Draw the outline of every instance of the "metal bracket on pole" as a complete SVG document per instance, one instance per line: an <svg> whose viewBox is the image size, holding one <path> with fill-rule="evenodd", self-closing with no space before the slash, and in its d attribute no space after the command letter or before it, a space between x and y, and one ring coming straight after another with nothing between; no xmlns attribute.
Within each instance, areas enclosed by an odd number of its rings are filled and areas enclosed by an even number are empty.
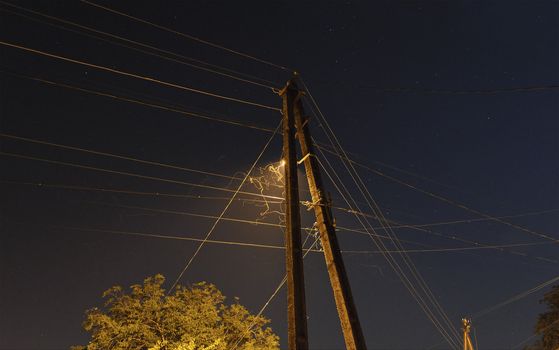
<svg viewBox="0 0 559 350"><path fill-rule="evenodd" d="M308 157L313 156L311 153L307 153L303 158L298 161L297 160L297 165L299 165L303 163Z"/></svg>

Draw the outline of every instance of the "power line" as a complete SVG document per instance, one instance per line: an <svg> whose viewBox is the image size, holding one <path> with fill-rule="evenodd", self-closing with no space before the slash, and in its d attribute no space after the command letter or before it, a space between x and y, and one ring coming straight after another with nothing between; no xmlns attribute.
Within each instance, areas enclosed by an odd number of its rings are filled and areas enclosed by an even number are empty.
<svg viewBox="0 0 559 350"><path fill-rule="evenodd" d="M104 188L75 185L54 184L50 183L40 182L2 180L1 180L0 183L32 186L46 188L54 188L83 191L92 191L136 195L185 198L209 200L229 200L230 197L224 197L206 196L186 194L158 192L151 192L121 189L117 188ZM464 219L448 221L434 222L423 224L405 224L390 220L392 229L399 229L404 228L415 229L425 227L485 221L490 220L486 218L477 218L475 219ZM558 208L518 214L497 217L500 218L515 218L522 217L545 214L559 211ZM248 198L236 198L236 200L247 202L276 204L283 203L283 200L274 201ZM330 206L331 208L350 213L356 213L360 215L376 218L375 216L346 208L334 206ZM439 236L450 239L456 239L456 237L439 234ZM367 232L356 229L351 229L354 232L363 233ZM469 243L473 243L477 245L481 245L481 243L470 241L463 241ZM344 227L340 230L351 230L348 228ZM374 227L374 229L379 229L382 227ZM543 245L548 243L539 242ZM427 230L424 232L433 232ZM549 242L551 245L555 242ZM306 205L306 202L301 203Z"/></svg>
<svg viewBox="0 0 559 350"><path fill-rule="evenodd" d="M111 233L132 236L151 238L200 242L204 241L204 239L185 236L180 236L149 232L144 232L124 230L104 229L58 225L43 225L50 227L60 229L81 231L85 231L105 233ZM285 250L284 245L275 245L247 242L215 240L209 239L205 242L209 243L232 246L236 246L258 248L278 250ZM443 252L448 249L453 251L479 249L483 249L486 247L461 247L459 248L447 248L425 249L407 249L404 251L395 251L397 250L386 251L390 254L400 254L404 252L409 253L420 253ZM341 253L346 254L380 254L383 252L376 250L369 251L365 250L342 250ZM311 253L322 253L322 250L309 248ZM549 244L548 242L531 243L534 245ZM512 245L501 245L503 247L510 246ZM519 246L514 244L511 246ZM304 228L308 231L310 229Z"/></svg>
<svg viewBox="0 0 559 350"><path fill-rule="evenodd" d="M371 237L371 238L384 258L399 278L404 286L409 292L412 297L418 304L428 318L439 332L445 341L447 341L451 347L457 347L457 343L443 326L424 300L396 260L394 256L388 254L388 250L382 241L374 238L381 236L375 232L365 216L364 219L368 225L369 229L356 213L353 213L365 230L365 234ZM353 208L348 199L343 193L319 158L317 158L320 165L337 190L350 208L351 210ZM342 182L341 185L355 206L357 206L355 200ZM393 242L392 238L388 236L383 236L392 241ZM341 181L338 175L335 176ZM401 257L401 254L396 255Z"/></svg>
<svg viewBox="0 0 559 350"><path fill-rule="evenodd" d="M443 187L456 190L460 190L460 188L453 186L437 181L416 173L406 170L400 168L390 164L376 160L374 160L371 162L381 166L404 174L410 176L420 179L424 181L430 182ZM336 155L335 150L329 149L328 145L322 144L317 143L316 146L331 154ZM353 152L346 151L347 154L352 155L354 158L360 155Z"/></svg>
<svg viewBox="0 0 559 350"><path fill-rule="evenodd" d="M280 224L261 221L226 217L222 215L220 216L194 213L183 211L172 210L151 208L138 206L124 205L108 203L100 202L84 202L88 203L107 206L118 208L141 210L146 211L167 214L196 217L210 219L220 219L218 220L233 222L249 224L256 226L283 227L285 227Z"/></svg>
<svg viewBox="0 0 559 350"><path fill-rule="evenodd" d="M453 236L449 236L430 230L414 227L408 227L411 229L435 235L444 238L465 243L471 244L475 247L479 247L479 249L494 249L503 252L524 257L530 257L534 259L544 261L549 263L558 264L558 260L543 257L535 255L531 255L518 251L504 248L508 248L535 245L546 245L557 244L556 242L548 241L541 241L530 243L514 243L501 245L499 244L492 244L482 243ZM364 234L382 238L391 239L387 236L373 233L366 232L368 231L352 229L344 227L337 227L341 231L346 231ZM454 248L448 248L439 251L452 251ZM399 239L400 242L409 243L410 241ZM461 251L465 249L457 249ZM400 251L404 251L402 248Z"/></svg>
<svg viewBox="0 0 559 350"><path fill-rule="evenodd" d="M396 221L386 219L392 225L391 228L407 228L444 238L470 244L480 247L492 247L497 250L520 256L529 257L543 261L557 264L559 261L539 256L533 256L525 253L503 248L495 244L488 244L462 238L453 235L451 236L439 233L429 229L423 228L430 224L422 225L403 224ZM369 233L363 230L346 228L344 226L343 230L364 234L368 235ZM549 212L551 211L543 211L541 212L534 212L521 215L506 216L509 217L515 217L545 213ZM350 211L348 212L368 217L376 218L376 216L356 211ZM373 230L382 229L382 225L381 227L372 227ZM545 241L545 243L556 244L554 241ZM440 223L433 223L436 224L447 224L450 222L442 222ZM388 237L381 235L376 235L379 237ZM402 243L407 241L400 239ZM479 219L483 221L488 219ZM339 229L343 229L340 226Z"/></svg>
<svg viewBox="0 0 559 350"><path fill-rule="evenodd" d="M53 147L76 151L124 160L135 162L143 164L152 165L171 169L197 173L217 177L235 180L242 180L242 178L207 171L206 171L174 165L151 161L115 154L88 149L66 145L30 138L10 134L0 133L0 137L37 144L45 145Z"/></svg>
<svg viewBox="0 0 559 350"><path fill-rule="evenodd" d="M515 255L526 257L530 257L537 260L544 261L548 263L558 264L559 260L552 259L539 256L535 256L509 249L504 249L507 248L536 245L548 245L555 244L555 242L549 241L542 241L525 243L497 244L488 244L464 239L454 236L448 236L429 230L420 228L410 227L408 228L438 236L444 238L470 244L474 247L478 247L480 249L493 249ZM337 226L337 231L344 231L357 233L389 240L391 239L389 236L363 230L354 229L341 226ZM455 248L436 248L431 251L449 252ZM399 239L400 242L428 246L428 245L408 240ZM473 248L463 249L458 248L457 250L473 250ZM405 249L398 250L399 251L410 251ZM378 229L371 226L371 229Z"/></svg>
<svg viewBox="0 0 559 350"><path fill-rule="evenodd" d="M226 197L206 196L187 194L160 192L152 192L128 190L113 188L105 188L93 187L74 185L54 184L42 182L30 182L20 181L0 180L1 184L32 186L42 188L50 188L70 190L81 191L90 191L112 193L133 195L148 196L160 197L183 198L209 200L229 200L231 197ZM261 203L278 204L284 201L274 201L262 199L248 198L236 198L237 201L252 203Z"/></svg>
<svg viewBox="0 0 559 350"><path fill-rule="evenodd" d="M446 314L432 293L430 289L417 269L410 258L404 252L400 256L412 275L416 280L428 299L435 307L438 313L442 316L443 320L450 329L450 334L443 328L440 322L402 269L397 261L390 255L383 254L383 255L399 276L402 282L407 282L408 289L433 323L446 340L455 345L457 339L459 343L459 336ZM369 207L375 214L382 228L384 229L393 245L399 250L405 250L391 228L389 223L365 186L363 182L352 166L353 174L344 162L346 169L356 184L358 189L365 199ZM336 146L328 134L327 135L334 148L342 152L345 152L336 137L309 91L304 84L306 90L335 141ZM375 240L361 220L359 220L365 229L379 249L384 252L389 251L381 240ZM352 199L356 205L355 201L337 173L326 158L328 164L331 168L344 189ZM319 162L335 185L339 192L340 189L318 158ZM375 231L366 218L365 220L371 230ZM323 131L327 131L323 125ZM450 335L454 335L455 339Z"/></svg>
<svg viewBox="0 0 559 350"><path fill-rule="evenodd" d="M100 91L92 90L53 81L36 77L33 77L0 70L0 73L14 76L18 78L31 80L54 86L60 87L99 96L136 104L170 112L177 113L187 117L191 117L218 122L226 124L262 131L272 133L273 129L263 127L236 120L229 120L192 112L176 108L149 102L141 100L124 97Z"/></svg>
<svg viewBox="0 0 559 350"><path fill-rule="evenodd" d="M206 235L204 239L199 245L180 273L179 275L168 291L168 295L171 292L180 280L185 272L199 253L201 249L208 239L233 202L235 198L248 178L250 174L256 166L272 141L276 133L281 127L282 123L280 122L276 128L274 133L270 137L267 142L246 174L229 201L211 227Z"/></svg>
<svg viewBox="0 0 559 350"><path fill-rule="evenodd" d="M390 254L413 253L452 252L501 248L553 244L553 242L532 242L530 243L521 243L483 246L471 246L451 248L416 249L394 250L389 250L385 252ZM218 216L180 211L150 208L137 206L123 205L99 202L86 202L84 203L89 203L120 208L141 210L168 214L181 215L212 219L218 218ZM73 229L90 231L111 232L158 238L184 240L201 241L203 240L190 237L176 236L148 233L141 233L129 231L101 230L86 228L75 228ZM96 190L114 192L115 190L110 190L77 186L60 186L37 183L28 183L12 181L0 181L0 183L14 184L33 185L43 187L61 187L66 189L87 190ZM252 220L224 217L220 219L226 221L242 223L258 226L284 227L284 225ZM220 241L209 241L207 242L218 243L276 249L284 249L283 246L260 245L246 242ZM225 199L229 200L231 198L221 197L201 197L193 195L179 195L117 190L117 193L124 193L156 195L167 195L194 198ZM361 250L342 250L341 252L345 254L373 254L382 253L381 251ZM416 245L426 245L422 243L402 240L405 242ZM354 231L339 226L339 231ZM250 199L237 199L239 200L254 201ZM388 237L379 235L382 238L389 239ZM303 228L308 231L313 228ZM318 253L322 250L314 250Z"/></svg>
<svg viewBox="0 0 559 350"><path fill-rule="evenodd" d="M424 94L458 95L492 95L501 93L530 92L554 90L559 90L559 85L554 84L533 86L496 88L492 89L437 89L408 87L380 87L367 84L359 84L351 86L352 88L363 89L368 89L378 93L401 93ZM318 84L334 84L338 85L343 84L343 82L337 81L323 81Z"/></svg>
<svg viewBox="0 0 559 350"><path fill-rule="evenodd" d="M489 220L497 222L527 233L549 240L559 243L559 239L557 239L548 235L534 231L530 229L514 224L471 208L459 202L447 198L420 188L388 175L381 172L368 166L355 162L348 158L347 161L372 172L380 176L384 177L404 186L449 204L483 217Z"/></svg>
<svg viewBox="0 0 559 350"><path fill-rule="evenodd" d="M481 222L486 221L491 221L491 218L474 218L470 219L465 219L445 221L425 223L426 224L403 224L391 225L392 229L405 228L412 227L416 228L421 227L429 227L436 226L451 225L465 223ZM511 215L501 216L497 216L494 218L504 219L524 217L537 215L551 213L559 211L558 207L553 209L550 209L525 213Z"/></svg>
<svg viewBox="0 0 559 350"><path fill-rule="evenodd" d="M394 270L428 317L439 331L452 347L459 347L460 338L445 312L442 308L410 258L405 254L401 255L402 260L418 283L428 300L435 306L435 310L441 315L443 320L451 333L448 333L417 290L413 284L408 278L396 260L390 255L382 254ZM344 161L344 165L366 201L370 208L380 220L379 221L391 239L391 241L397 249L403 250L401 244L383 215L380 209L365 186L362 180L350 162L351 171ZM334 149L341 151L347 159L347 157L337 138L333 132L313 97L303 81L301 81L307 93L318 112L318 116L324 121L326 127L322 126ZM387 250L383 241L375 239L372 235L370 237L380 250ZM344 189L357 207L357 204L339 177L336 175ZM357 215L356 217L369 234L367 227ZM372 228L366 217L365 222ZM331 176L329 176L332 181L335 184ZM347 204L351 207L346 198ZM332 139L336 140L336 145ZM331 138L328 131L332 134ZM340 191L339 187L335 187Z"/></svg>
<svg viewBox="0 0 559 350"><path fill-rule="evenodd" d="M123 76L130 77L147 81L165 86L174 88L207 96L240 103L262 108L277 111L281 110L278 108L254 102L228 96L218 94L198 89L164 81L155 78L144 76L115 69L78 60L69 58L46 52L11 43L0 41L0 44L6 46L18 49L24 51L52 58L97 69Z"/></svg>
<svg viewBox="0 0 559 350"><path fill-rule="evenodd" d="M506 222L501 222L506 224L510 226L522 229L525 231L528 231L541 237L549 239L554 242L558 242L559 241L555 239L546 235L541 234L533 232L533 231L525 229L519 226ZM484 214L477 211L473 211L477 214L480 214L487 218L493 219L497 221L501 221L500 220L495 218L496 217L488 217L490 216ZM351 165L351 160L344 153L344 156L348 161ZM513 299L499 305L502 305L517 299ZM461 208L466 206L458 204ZM472 211L471 209L466 207L465 209ZM559 86L555 86L557 87L552 87L555 88L559 88ZM341 150L341 146L338 144L340 148ZM334 133L332 132L330 128L330 132ZM528 89L523 89L526 90ZM533 90L535 89L530 89ZM342 151L343 153L343 148Z"/></svg>
<svg viewBox="0 0 559 350"><path fill-rule="evenodd" d="M275 289L254 318L260 317L285 284L287 281L287 274L286 274ZM231 350L236 350L245 335L249 333L252 328L254 327L255 323L253 322L246 330L241 336L240 335ZM307 256L310 251L312 251L311 248L316 244L320 237L316 237L313 243L306 250L303 255L303 260ZM304 247L310 236L307 236L301 246Z"/></svg>
<svg viewBox="0 0 559 350"><path fill-rule="evenodd" d="M156 233L151 233L132 231L105 229L88 228L80 227L72 227L56 225L49 225L50 227L58 229L94 232L107 233L131 236L136 236L140 237L164 239L200 242L231 246L237 246L255 248L261 248L277 250L284 250L285 247L276 245L262 244L246 242L230 241L217 240L188 237L183 236L167 235ZM319 249L314 251L319 252Z"/></svg>
<svg viewBox="0 0 559 350"><path fill-rule="evenodd" d="M229 200L231 198L223 197L213 197L194 195L175 194L156 192L134 191L110 188L100 188L72 185L49 184L42 182L32 182L10 181L1 180L0 183L37 186L38 187L46 188L50 187L71 190L79 190L129 194L136 195L145 195L175 197L185 198ZM13 156L19 158L42 161L61 165L74 166L80 168L84 167L89 170L93 170L149 179L198 187L234 192L230 189L211 186L189 183L167 179L151 177L139 174L127 173L100 168L84 166L78 164L55 161L42 158L32 157L16 154L0 152L1 155ZM202 217L213 219L218 218L215 216L193 213L189 213L182 211L176 211L143 207L119 205L110 203L90 202L92 203L125 208L142 210L172 214ZM242 191L238 193L266 198L264 200L245 198L239 198L236 200L243 201L273 203L283 203L283 198L258 193ZM268 223L261 221L247 220L232 218L222 218L226 221L233 221L257 225L283 227L283 225ZM336 230L360 233L365 233L362 231L338 226ZM423 244L411 241L404 241L412 244L423 245ZM267 198L279 200L275 202L268 201ZM382 235L376 235L381 238L389 238Z"/></svg>
<svg viewBox="0 0 559 350"><path fill-rule="evenodd" d="M424 224L403 224L393 220L384 219L391 224L390 229L407 228L431 234L445 238L460 241L482 247L494 247L494 249L516 255L527 257L531 257L535 259L551 263L559 263L559 260L550 259L545 257L529 255L525 253L507 249L494 244L486 244L453 236L449 236L424 228L425 227L461 223L465 223L483 221L488 221L498 219L512 218L547 213L557 211L557 209L552 209L541 211L522 214L497 217L486 217L471 219L467 219L450 221ZM378 220L378 216L369 214L355 210L349 210L346 208L332 207L332 208L364 216L373 218ZM323 150L335 155L341 159L341 156L322 146L323 147L317 147L322 154ZM349 230L353 232L368 234L368 232L360 230L345 228L345 230ZM381 229L384 227L375 227L372 229ZM555 241L551 241L551 243L556 243ZM376 236L385 237L381 235Z"/></svg>
<svg viewBox="0 0 559 350"><path fill-rule="evenodd" d="M559 85L547 85L543 86L538 86L520 87L508 88L477 90L467 90L433 89L400 88L380 88L374 89L378 92L386 92L409 93L437 94L456 95L490 95L502 93L513 92L530 92L552 90L559 90ZM368 86L361 86L361 88L365 88Z"/></svg>
<svg viewBox="0 0 559 350"><path fill-rule="evenodd" d="M84 202L89 203L120 208L133 209L159 213L197 217L211 219L217 219L219 216L204 214L194 213L182 211L155 208L135 206L117 204L100 202ZM224 217L220 220L248 224L255 226L266 226L283 228L286 226L282 224L271 223L263 221L243 219ZM345 231L366 234L365 232L348 228L342 226L338 226L335 228L339 231ZM425 244L407 240L401 240L404 242L422 246L430 246ZM390 239L390 237L378 234L371 233L373 236L384 239ZM309 231L313 228L308 227L303 229Z"/></svg>
<svg viewBox="0 0 559 350"><path fill-rule="evenodd" d="M217 219L219 216L173 210L144 207L97 202L86 202L90 203L114 207L140 210L159 213L197 217L211 219ZM222 217L222 221L227 221L248 224L256 226L264 226L284 228L286 225L254 220L240 219L236 218ZM336 230L350 232L363 233L363 231L353 230L339 225ZM416 245L425 246L430 246L425 244L413 241L405 240L401 240L404 242ZM378 234L372 234L377 237L384 239L390 239L390 237ZM373 251L349 251L352 253L367 253ZM308 227L303 229L308 231L312 230L312 228ZM403 252L400 250L398 251L391 251L391 253L396 253ZM436 249L432 249L431 251L436 251Z"/></svg>
<svg viewBox="0 0 559 350"><path fill-rule="evenodd" d="M510 348L512 350L520 348L523 345L527 342L543 333L543 332L559 323L559 319L557 319L546 326L539 330L539 332L528 337L518 343L514 346Z"/></svg>
<svg viewBox="0 0 559 350"><path fill-rule="evenodd" d="M197 42L205 44L212 47L216 48L262 63L278 68L282 70L290 70L287 68L282 66L235 50L216 44L210 42L196 37L191 35L187 34L150 22L110 8L85 0L80 1L84 3L124 17L140 22L171 33L184 37Z"/></svg>
<svg viewBox="0 0 559 350"><path fill-rule="evenodd" d="M231 189L214 186L199 184L177 180L168 179L134 173L118 171L114 170L96 167L73 163L59 161L43 158L19 154L0 151L0 155L29 160L33 160L57 165L61 165L75 168L120 175L134 177L142 179L152 180L181 185L196 187L213 190L235 193L236 191ZM259 197L281 200L281 197L266 195L250 192L240 191L237 193Z"/></svg>
<svg viewBox="0 0 559 350"><path fill-rule="evenodd" d="M538 285L523 292L517 294L504 301L480 311L473 314L471 319L478 319L483 317L490 313L495 311L503 307L526 297L558 281L559 281L559 275L553 278Z"/></svg>
<svg viewBox="0 0 559 350"><path fill-rule="evenodd" d="M93 191L113 193L167 197L218 200L229 200L229 197L214 197L194 195L154 192L134 191L110 188L99 188L71 185L61 185L44 183L12 181L0 181L0 183L10 184L35 186L41 188L56 188L69 190L88 191ZM473 246L452 248L412 249L393 251L387 251L387 253L400 253L405 251L409 253L438 252L448 252L472 250L497 249L526 246L553 244L553 242L520 243L496 245L484 245L480 243L466 240L458 239L456 237L439 235L446 238L474 244ZM217 216L186 212L125 205L119 205L110 203L92 202L87 202L102 205L170 214L191 216L212 219L216 219ZM222 220L249 224L279 227L284 226L256 220L247 220L235 218L228 218L224 217ZM273 203L278 204L283 201L273 201L245 198L236 198L237 201L250 202ZM379 251L357 250L347 250L341 252L356 254L368 254L379 253ZM368 234L364 231L338 226L336 230L366 234ZM417 245L429 246L422 243L406 240L400 240L404 242ZM557 263L557 261L540 257L534 257L544 261ZM376 235L380 238L389 239L389 237L382 235ZM403 227L415 228L412 226L408 225ZM522 254L517 252L511 251L511 253ZM307 231L311 228L305 228Z"/></svg>
<svg viewBox="0 0 559 350"><path fill-rule="evenodd" d="M174 58L148 51L126 44L81 31L69 28L5 9L0 9L1 10L30 20L75 33L113 44L143 53L149 55L181 64L197 69L209 72L244 82L271 89L277 88L272 82L253 76L209 63L176 53L110 33L99 30L73 22L26 8L2 1L0 3L9 6L43 17L95 33L107 36L111 38L142 47L179 58ZM265 84L253 80L255 79L266 82ZM220 69L229 73L225 73L215 69ZM244 76L249 78L242 78L236 75ZM207 66L209 67L200 66L199 63ZM191 63L195 62L199 64Z"/></svg>
<svg viewBox="0 0 559 350"><path fill-rule="evenodd" d="M371 233L361 218L355 212L354 214L359 222L365 229L365 234L370 236L382 255L401 281L412 297L418 304L425 314L442 336L452 347L456 346L455 341L442 326L440 322L428 307L428 306L412 284L408 277L404 273L401 267L393 257L385 252L389 251L385 246L382 241L373 239L378 236L369 223L369 226L373 232ZM328 170L322 163L318 157L317 159L320 165L336 189L340 194L348 206L353 210L353 206L349 201L350 199L357 208L357 204L356 201L343 183L333 168L335 174L340 182L340 184L346 192L349 199L344 194L341 188L337 184ZM366 217L363 217L367 223ZM387 235L386 239L390 239ZM318 149L320 153L322 151Z"/></svg>
<svg viewBox="0 0 559 350"><path fill-rule="evenodd" d="M442 196L429 191L425 190L389 175L385 174L382 172L367 165L354 161L345 155L335 154L339 158L344 160L351 164L353 164L375 174L388 179L401 185L409 188L451 205L483 217L488 220L494 221L537 236L549 240L559 243L559 239L550 236L506 221L471 208L461 203ZM324 149L326 152L334 154L334 152Z"/></svg>
<svg viewBox="0 0 559 350"><path fill-rule="evenodd" d="M476 246L478 245L464 247L448 248L419 249L390 250L385 251L390 254L411 253L417 253L440 252L454 252L474 250L480 250L501 248L520 247L533 246L546 245L553 244L553 242L538 242L520 243L510 244L492 245ZM359 254L363 254L380 253L380 251L354 250L344 250L343 253Z"/></svg>
<svg viewBox="0 0 559 350"><path fill-rule="evenodd" d="M174 168L183 170L199 172L206 174L230 178L236 179L235 178L220 174L211 173L207 172L164 164L135 159L128 157L110 154L68 146L45 142L44 141L31 139L20 137L13 135L4 134L0 134L2 136L23 140L31 142L41 143L53 146L83 151L98 154L107 155L113 157L142 162L150 164ZM436 224L427 224L423 225L408 225L392 226L396 228L402 227L413 228L417 229L418 227L432 225ZM487 218L485 219L472 219L468 221L488 220ZM473 243L479 245L479 243L470 241L463 240L468 243ZM551 261L546 258L536 257L542 260ZM440 235L442 237L455 239L455 237L451 237ZM344 208L336 208L343 210L353 212ZM360 212L356 212L361 215L367 215ZM354 232L361 232L363 231L351 230ZM432 233L432 231L424 231L428 232ZM438 223L441 224L446 224L444 223ZM350 229L344 228L346 230ZM518 254L518 252L514 252Z"/></svg>

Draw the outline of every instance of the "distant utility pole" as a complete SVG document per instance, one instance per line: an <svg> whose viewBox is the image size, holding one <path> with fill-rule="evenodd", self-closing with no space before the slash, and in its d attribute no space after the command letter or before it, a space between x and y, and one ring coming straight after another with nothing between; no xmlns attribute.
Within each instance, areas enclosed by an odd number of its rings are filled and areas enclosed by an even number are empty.
<svg viewBox="0 0 559 350"><path fill-rule="evenodd" d="M470 334L471 324L471 320L464 318L462 319L463 329L463 350L474 350L474 348L471 341Z"/></svg>
<svg viewBox="0 0 559 350"><path fill-rule="evenodd" d="M289 84L280 93L283 99L283 152L285 183L286 223L285 237L286 253L286 270L288 290L288 350L308 350L307 316L306 311L302 247L301 238L301 225L299 207L299 200L295 132L295 124L294 105L298 95L298 91L294 89Z"/></svg>
<svg viewBox="0 0 559 350"><path fill-rule="evenodd" d="M326 192L320 174L319 164L315 154L309 126L309 120L304 111L301 99L302 92L298 88L293 78L282 91L284 99L284 157L286 157L286 202L288 190L287 183L291 182L287 176L287 164L291 162L296 166L299 162L304 164L318 230L333 293L346 345L347 350L366 350L366 345L358 317L336 235L333 217L330 206L326 197ZM291 142L294 138L291 134L287 135L285 127L293 114L297 128L297 135L301 147L302 159L298 162L291 157L295 157L295 152L292 147L293 154L286 153L286 142ZM286 211L287 224L295 218L288 216L290 211ZM298 211L299 203L297 203L297 220L300 220ZM291 324L288 329L292 329Z"/></svg>

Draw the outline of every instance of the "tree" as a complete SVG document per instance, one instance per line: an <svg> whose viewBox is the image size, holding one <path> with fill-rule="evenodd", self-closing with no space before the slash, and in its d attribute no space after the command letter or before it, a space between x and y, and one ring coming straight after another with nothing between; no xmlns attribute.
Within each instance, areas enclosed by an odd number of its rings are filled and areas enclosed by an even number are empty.
<svg viewBox="0 0 559 350"><path fill-rule="evenodd" d="M92 335L88 345L71 347L75 350L99 350L103 349L124 350L223 350L235 348L241 350L264 350L279 349L279 339L267 325L270 321L264 317L251 315L236 299L231 305L224 304L225 298L215 286L204 282L198 283L189 288L179 285L172 294L166 295L162 285L165 279L161 274L145 279L143 285L132 285L128 294L119 286L114 286L103 293L104 303L103 309L95 308L86 311L86 319L82 327Z"/></svg>
<svg viewBox="0 0 559 350"><path fill-rule="evenodd" d="M527 348L527 350L555 350L559 349L559 285L552 287L552 290L545 294L540 303L545 303L549 310L539 315L534 332L541 337L535 344Z"/></svg>

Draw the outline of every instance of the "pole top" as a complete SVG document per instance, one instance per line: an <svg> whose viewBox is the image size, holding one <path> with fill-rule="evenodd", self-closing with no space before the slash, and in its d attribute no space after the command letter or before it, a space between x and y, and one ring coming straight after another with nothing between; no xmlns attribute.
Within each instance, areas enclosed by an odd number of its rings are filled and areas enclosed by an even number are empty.
<svg viewBox="0 0 559 350"><path fill-rule="evenodd" d="M299 96L305 93L299 89L296 82L296 79L298 79L298 74L294 71L294 76L286 82L286 84L283 88L278 91L277 92L279 96L283 96L288 90L291 90L296 91L298 96Z"/></svg>
<svg viewBox="0 0 559 350"><path fill-rule="evenodd" d="M467 333L471 332L470 331L471 325L471 320L466 318L462 318L462 320L463 330Z"/></svg>

